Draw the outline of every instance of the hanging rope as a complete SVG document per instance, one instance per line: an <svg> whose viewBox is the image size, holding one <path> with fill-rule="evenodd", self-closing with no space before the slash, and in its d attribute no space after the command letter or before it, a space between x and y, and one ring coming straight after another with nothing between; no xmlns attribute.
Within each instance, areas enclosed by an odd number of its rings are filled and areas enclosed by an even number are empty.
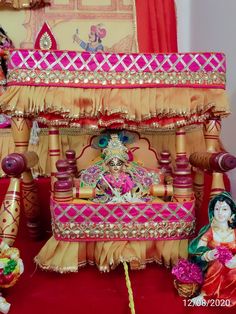
<svg viewBox="0 0 236 314"><path fill-rule="evenodd" d="M133 293L131 285L131 282L129 277L128 266L126 262L123 262L123 263L125 274L126 285L128 290L129 300L129 305L131 312L131 314L135 314L135 308L134 304Z"/></svg>

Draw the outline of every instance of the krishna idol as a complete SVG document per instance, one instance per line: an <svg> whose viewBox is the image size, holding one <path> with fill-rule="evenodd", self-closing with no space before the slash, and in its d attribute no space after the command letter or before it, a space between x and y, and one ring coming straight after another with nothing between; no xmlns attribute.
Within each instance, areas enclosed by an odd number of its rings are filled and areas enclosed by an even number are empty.
<svg viewBox="0 0 236 314"><path fill-rule="evenodd" d="M151 184L157 184L160 182L161 174L154 171L148 170L134 162L129 161L132 159L126 146L122 142L117 134L111 134L111 136L106 147L102 152L102 161L83 171L82 171L80 179L84 185L93 185L96 189L96 197L90 200L97 203L137 203L151 201L152 199L149 192Z"/></svg>

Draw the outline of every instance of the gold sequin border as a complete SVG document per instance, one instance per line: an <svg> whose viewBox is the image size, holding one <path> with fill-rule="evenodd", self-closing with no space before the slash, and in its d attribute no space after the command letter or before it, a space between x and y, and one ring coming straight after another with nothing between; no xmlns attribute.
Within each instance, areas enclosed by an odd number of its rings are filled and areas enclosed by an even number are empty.
<svg viewBox="0 0 236 314"><path fill-rule="evenodd" d="M69 241L94 240L100 241L109 240L147 240L151 239L155 240L172 239L180 239L189 238L195 233L195 220L189 222L183 221L174 222L164 221L158 223L154 222L148 222L141 224L134 223L120 224L105 223L97 224L92 223L86 224L80 224L71 222L65 223L57 222L53 221L52 224L53 233L56 239L60 240Z"/></svg>
<svg viewBox="0 0 236 314"><path fill-rule="evenodd" d="M71 71L67 70L63 71L53 70L40 70L18 69L9 70L8 77L8 84L11 85L17 84L30 85L46 85L72 87L91 87L96 86L101 88L114 87L124 88L128 86L133 88L137 87L141 88L142 86L146 87L169 86L181 87L185 86L192 87L190 86L199 87L210 87L225 88L226 78L225 73L213 72L136 72L132 71L128 72L102 72L80 71Z"/></svg>

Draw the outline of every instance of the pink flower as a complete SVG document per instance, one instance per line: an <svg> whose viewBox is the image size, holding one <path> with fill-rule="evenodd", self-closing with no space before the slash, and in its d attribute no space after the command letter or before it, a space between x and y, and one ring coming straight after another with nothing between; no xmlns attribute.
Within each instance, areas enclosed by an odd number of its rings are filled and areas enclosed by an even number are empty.
<svg viewBox="0 0 236 314"><path fill-rule="evenodd" d="M180 259L178 263L172 269L172 273L180 282L185 283L196 283L201 284L203 281L203 276L201 268L197 265L191 262L186 259Z"/></svg>
<svg viewBox="0 0 236 314"><path fill-rule="evenodd" d="M218 259L222 264L226 264L233 256L232 252L227 248L223 246L220 246L216 248L217 250L218 255Z"/></svg>

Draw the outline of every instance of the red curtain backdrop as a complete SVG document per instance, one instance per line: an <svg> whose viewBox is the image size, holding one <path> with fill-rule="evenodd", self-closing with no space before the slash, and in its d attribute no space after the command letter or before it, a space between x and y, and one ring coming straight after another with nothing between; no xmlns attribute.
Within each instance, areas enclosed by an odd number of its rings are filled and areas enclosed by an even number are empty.
<svg viewBox="0 0 236 314"><path fill-rule="evenodd" d="M178 52L177 43L177 34L176 17L175 4L174 0L136 0L136 7L137 27L139 50L139 52L148 52L152 53L159 52L163 53L172 52Z"/></svg>

